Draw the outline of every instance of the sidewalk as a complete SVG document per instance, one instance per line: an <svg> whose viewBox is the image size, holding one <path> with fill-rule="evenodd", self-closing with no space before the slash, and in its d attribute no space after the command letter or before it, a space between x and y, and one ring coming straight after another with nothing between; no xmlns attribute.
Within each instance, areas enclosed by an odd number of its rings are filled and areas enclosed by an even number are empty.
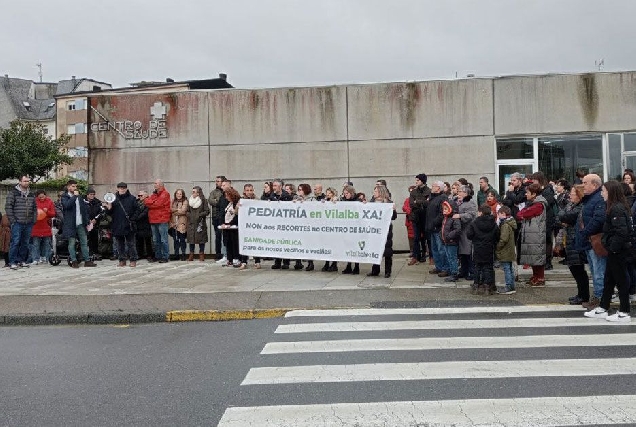
<svg viewBox="0 0 636 427"><path fill-rule="evenodd" d="M531 289L518 284L518 293L508 296L475 296L470 294L468 281L449 282L428 273L429 263L412 266L406 266L406 253L394 256L394 272L390 279L366 276L372 266L361 264L361 274L356 276L321 272L322 262L316 262L317 272L298 271L290 270L271 270L271 261L265 261L261 270L250 268L243 271L230 267L222 267L212 260L188 262L179 261L162 264L140 261L136 268L117 268L117 261L101 260L96 268L71 269L64 263L56 267L41 265L14 271L4 267L0 272L0 324L128 323L198 320L225 320L229 319L279 316L289 309L306 308L405 306L434 306L442 303L473 304L481 302L488 304L531 304L562 303L575 292L576 286L567 268L558 264L553 271L546 272L547 286L540 289ZM529 278L531 270L519 270L521 279ZM503 273L497 269L497 282L502 285ZM339 263L340 271L345 263Z"/></svg>

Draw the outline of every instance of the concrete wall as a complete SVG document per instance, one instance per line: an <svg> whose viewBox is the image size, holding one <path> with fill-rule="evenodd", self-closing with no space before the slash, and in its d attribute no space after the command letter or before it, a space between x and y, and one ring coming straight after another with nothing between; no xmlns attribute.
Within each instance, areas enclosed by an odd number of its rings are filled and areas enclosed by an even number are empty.
<svg viewBox="0 0 636 427"><path fill-rule="evenodd" d="M154 178L163 178L170 191L199 185L208 193L217 174L233 178L235 188L241 189L244 183L251 182L260 194L263 181L279 177L294 183L319 183L341 189L343 181L352 180L357 190L370 195L377 178L386 178L399 211L416 174L426 172L430 181L437 179L452 182L461 176L476 184L482 174L495 179L495 135L527 135L554 133L597 132L636 129L636 73L519 77L303 88L248 90L193 91L166 93L126 93L91 97L91 105L110 121L137 120L147 127L152 106L159 102L165 106L168 138L126 139L114 131L89 133L90 158L89 162L90 180L100 193L112 189L117 182L124 180L134 189L151 189ZM401 215L395 225L396 250L409 248ZM91 123L104 120L91 112Z"/></svg>

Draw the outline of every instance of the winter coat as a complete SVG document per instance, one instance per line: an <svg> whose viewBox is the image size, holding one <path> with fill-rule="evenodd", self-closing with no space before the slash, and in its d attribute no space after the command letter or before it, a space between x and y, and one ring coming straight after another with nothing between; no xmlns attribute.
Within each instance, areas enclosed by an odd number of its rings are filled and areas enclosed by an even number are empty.
<svg viewBox="0 0 636 427"><path fill-rule="evenodd" d="M62 236L65 238L75 238L77 235L76 210L77 206L76 201L79 200L80 213L82 221L82 225L85 227L89 224L89 220L86 203L78 196L72 195L67 192L62 195L61 200L64 218L62 228Z"/></svg>
<svg viewBox="0 0 636 427"><path fill-rule="evenodd" d="M426 216L425 231L428 233L436 233L442 230L441 229L443 219L442 206L441 206L444 201L448 201L447 196L443 193L436 193L438 194L431 193L427 209L426 210Z"/></svg>
<svg viewBox="0 0 636 427"><path fill-rule="evenodd" d="M223 189L216 187L209 193L208 203L211 208L211 217L214 219L218 219L222 212L219 206L221 199L225 199Z"/></svg>
<svg viewBox="0 0 636 427"><path fill-rule="evenodd" d="M148 218L148 208L143 201L139 200L138 202L138 213L136 223L136 233L137 237L152 237L152 230Z"/></svg>
<svg viewBox="0 0 636 427"><path fill-rule="evenodd" d="M287 192L284 190L282 190L280 195L279 195L272 191L269 196L269 200L272 201L291 201L293 200L293 196L292 196ZM352 199L352 201L356 201L354 200Z"/></svg>
<svg viewBox="0 0 636 427"><path fill-rule="evenodd" d="M156 190L148 197L144 200L144 204L148 207L148 218L150 224L156 224L169 223L172 214L171 209L171 204L170 195L164 187L160 192Z"/></svg>
<svg viewBox="0 0 636 427"><path fill-rule="evenodd" d="M612 206L607 214L603 227L603 232L602 241L603 245L610 255L607 256L618 256L626 258L632 250L632 236L633 230L630 210L621 203L617 203Z"/></svg>
<svg viewBox="0 0 636 427"><path fill-rule="evenodd" d="M512 191L507 191L502 202L506 206L510 207L512 214L512 216L516 218L516 216L519 210L518 205L526 202L526 197L525 192L526 186L522 185Z"/></svg>
<svg viewBox="0 0 636 427"><path fill-rule="evenodd" d="M526 206L517 215L517 219L522 220L522 226L519 238L521 239L520 246L520 263L535 266L545 265L546 261L546 216L547 202L541 195L537 195L535 199L526 203Z"/></svg>
<svg viewBox="0 0 636 427"><path fill-rule="evenodd" d="M202 203L198 208L195 208L189 203L187 211L187 216L186 239L189 244L199 244L208 242L208 232L206 218L210 213L209 205L201 195Z"/></svg>
<svg viewBox="0 0 636 427"><path fill-rule="evenodd" d="M565 237L565 260L567 265L581 265L585 263L586 257L584 252L577 251L575 247L576 229L579 216L583 206L580 202L576 204L570 202L560 211L558 219L564 229Z"/></svg>
<svg viewBox="0 0 636 427"><path fill-rule="evenodd" d="M411 210L410 219L411 221L416 222L421 226L425 224L427 217L427 210L430 198L431 198L431 189L425 184L422 186L416 186L411 192L409 198L409 202Z"/></svg>
<svg viewBox="0 0 636 427"><path fill-rule="evenodd" d="M96 198L91 199L93 200L83 199L87 205L87 213L90 220L96 219L96 226L98 225L101 218L101 214L103 213L102 202Z"/></svg>
<svg viewBox="0 0 636 427"><path fill-rule="evenodd" d="M43 201L36 197L36 203L37 209L46 209L46 215L43 219L37 220L35 224L32 229L31 236L34 237L48 237L52 236L51 226L49 221L56 216L56 212L54 203L50 198L46 197Z"/></svg>
<svg viewBox="0 0 636 427"><path fill-rule="evenodd" d="M413 222L410 218L411 211L410 202L410 197L406 198L404 202L402 207L402 211L406 214L405 217L405 225L407 229L407 237L410 239L415 237L414 229L413 226Z"/></svg>
<svg viewBox="0 0 636 427"><path fill-rule="evenodd" d="M444 245L453 246L458 246L461 234L461 220L452 218L453 212L452 214L444 217L441 230L441 238Z"/></svg>
<svg viewBox="0 0 636 427"><path fill-rule="evenodd" d="M495 248L499 238L499 229L496 224L495 219L492 215L480 215L469 226L467 232L467 236L473 243L473 263L494 263L494 258Z"/></svg>
<svg viewBox="0 0 636 427"><path fill-rule="evenodd" d="M37 212L35 192L28 188L26 192L22 192L18 183L7 195L5 206L6 215L11 225L16 222L20 224L34 224L37 220Z"/></svg>
<svg viewBox="0 0 636 427"><path fill-rule="evenodd" d="M468 196L463 199L462 204L459 204L458 210L462 227L462 231L460 236L458 248L458 254L463 255L471 255L473 251L472 243L471 242L466 235L468 227L472 221L477 217L477 207L476 203L472 198L472 196Z"/></svg>
<svg viewBox="0 0 636 427"><path fill-rule="evenodd" d="M497 191L496 191L489 183L488 188L486 191L482 191L481 188L479 190L477 194L477 202L478 206L479 206L483 205L486 201L487 196L488 192L492 191L495 193L496 199L497 200L501 199Z"/></svg>
<svg viewBox="0 0 636 427"><path fill-rule="evenodd" d="M551 185L547 185L544 189L541 194L546 201L547 204L546 209L546 232L548 235L551 234L556 222L557 205L554 191Z"/></svg>
<svg viewBox="0 0 636 427"><path fill-rule="evenodd" d="M576 225L576 233L575 248L579 251L586 251L592 249L590 241L590 236L603 232L602 231L605 220L605 216L606 204L601 195L601 187L600 187L589 195L584 196L582 202L583 206Z"/></svg>
<svg viewBox="0 0 636 427"><path fill-rule="evenodd" d="M384 250L383 255L385 257L392 257L393 255L393 227L392 223L390 223ZM391 219L392 221L396 219L397 217L397 213L395 209L394 208ZM393 203L389 201L388 203Z"/></svg>
<svg viewBox="0 0 636 427"><path fill-rule="evenodd" d="M0 225L0 252L5 253L9 253L11 234L11 227L8 216L6 214L1 216Z"/></svg>
<svg viewBox="0 0 636 427"><path fill-rule="evenodd" d="M186 198L183 198L181 201L173 200L171 207L172 211L172 215L170 223L170 227L181 233L186 233L187 229L188 219L187 215L189 206Z"/></svg>
<svg viewBox="0 0 636 427"><path fill-rule="evenodd" d="M510 217L501 222L499 227L500 231L500 236L497 244L495 253L498 260L504 262L512 262L516 261L516 255L515 232L517 225L515 218Z"/></svg>
<svg viewBox="0 0 636 427"><path fill-rule="evenodd" d="M136 223L139 213L139 209L137 199L128 190L122 195L117 192L115 201L111 204L111 208L106 211L112 217L111 230L113 236L127 236L136 231Z"/></svg>

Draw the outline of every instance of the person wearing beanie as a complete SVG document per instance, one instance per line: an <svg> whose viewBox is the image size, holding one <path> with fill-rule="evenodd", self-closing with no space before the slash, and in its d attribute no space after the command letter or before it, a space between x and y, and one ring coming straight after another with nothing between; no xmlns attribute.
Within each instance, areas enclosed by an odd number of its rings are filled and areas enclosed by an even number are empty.
<svg viewBox="0 0 636 427"><path fill-rule="evenodd" d="M453 217L457 210L455 203L448 201L442 201L442 208L443 218L441 230L441 237L449 268L449 276L445 278L445 282L456 282L458 279L458 246L462 230L461 220Z"/></svg>
<svg viewBox="0 0 636 427"><path fill-rule="evenodd" d="M412 265L425 260L424 247L425 237L424 239L428 204L431 194L430 188L426 185L427 179L427 175L422 173L415 176L415 188L410 192L409 199L410 212L408 217L412 224L414 236L413 245L413 250L408 265Z"/></svg>

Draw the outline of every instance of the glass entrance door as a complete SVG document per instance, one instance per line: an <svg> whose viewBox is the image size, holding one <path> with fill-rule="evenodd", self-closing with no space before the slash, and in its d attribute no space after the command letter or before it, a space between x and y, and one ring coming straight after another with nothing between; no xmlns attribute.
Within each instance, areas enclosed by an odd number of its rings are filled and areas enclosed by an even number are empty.
<svg viewBox="0 0 636 427"><path fill-rule="evenodd" d="M498 183L497 189L502 197L507 190L508 186L510 182L510 178L513 173L518 172L524 176L532 174L534 170L533 167L534 163L504 164L499 163L497 171L497 185Z"/></svg>

